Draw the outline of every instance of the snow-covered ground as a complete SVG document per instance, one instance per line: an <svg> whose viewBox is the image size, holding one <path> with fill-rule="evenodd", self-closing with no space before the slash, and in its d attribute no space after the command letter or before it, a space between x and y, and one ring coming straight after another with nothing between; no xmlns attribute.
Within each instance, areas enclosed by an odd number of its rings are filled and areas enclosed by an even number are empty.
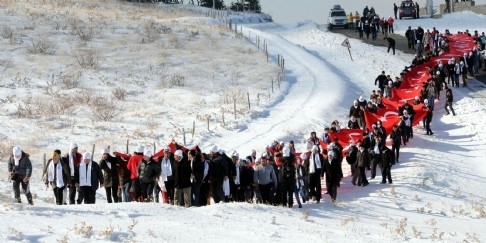
<svg viewBox="0 0 486 243"><path fill-rule="evenodd" d="M103 190L98 190L97 205L56 206L52 204L52 192L45 189L40 181L43 154L60 147L64 153L72 140L82 145L81 150L90 150L93 142L99 147L109 145L118 150L124 150L125 139L131 139L130 149L138 143L162 146L171 139L182 140L181 129L191 127L194 120L197 124L194 140L188 133L188 144L198 144L205 150L214 143L228 151L235 149L242 155L247 155L252 147L262 152L265 145L274 140L295 141L299 149L303 149L303 142L311 131L319 132L333 120L347 121L346 114L353 100L362 95L368 96L377 75L383 70L395 76L413 57L399 52L394 56L387 54L385 48L375 47L350 39L354 62L341 44L345 37L331 33L315 24L307 23L296 26L282 26L272 23L254 24L248 23L243 26L243 36L252 36L250 43L227 31L218 20L206 17L198 11L181 11L178 6L163 6L160 12L138 6L114 4L109 5L93 0L83 9L82 4L49 6L54 11L42 12L48 6L22 3L0 5L2 24L15 30L22 43L3 39L0 43L2 66L1 108L6 112L1 115L4 156L16 143L32 154L34 169L31 190L35 195L35 206L11 203L11 186L4 177L0 182L1 218L0 237L7 241L48 242L137 241L169 242L276 241L289 242L334 241L369 242L412 241L480 242L485 240L486 170L483 164L486 157L486 137L484 117L486 112L485 85L471 79L469 88L454 89L456 116L444 116L442 100L437 103L432 126L435 136L421 136L426 132L420 127L416 127L414 139L401 150L400 163L392 169L394 185L380 185L378 177L367 187L354 187L347 176L338 191L338 203L332 204L326 194L321 204L306 203L302 209L231 203L184 209L167 205L130 203L106 204ZM61 89L58 94L63 97L80 93L77 105L66 114L39 114L17 119L18 108L28 96L44 95L37 103L52 97L44 86L66 68L82 71L81 84L73 89ZM82 16L89 13L103 17L105 24L103 34L84 42L78 41L79 35L70 34L72 26L57 30L52 25L56 19L55 14L71 11L67 16ZM434 26L441 30L484 29L484 16L467 13L456 13L437 20L398 21L398 26L420 25L426 29ZM127 89L126 99L117 102L121 114L111 121L96 121L86 100L79 100L90 93L113 100L111 90L117 87ZM251 93L252 109L246 110L244 101L238 101L239 112L236 121L232 113L232 103L223 102L222 90L239 89ZM101 57L99 69L78 69L74 53L78 48L95 48ZM57 43L53 55L32 54L28 51L34 37L43 35ZM285 80L272 94L270 81L278 76L277 54L285 58ZM153 43L141 43L153 37L150 19L160 28L170 26L173 35L160 33ZM254 44L256 34L269 45L270 63ZM166 85L169 79L160 77L184 77L185 87ZM221 120L221 108L226 109L225 125ZM208 132L205 115L212 115ZM244 23L250 18L246 15L237 17ZM257 104L255 95L263 97ZM0 171L5 174L6 162Z"/></svg>

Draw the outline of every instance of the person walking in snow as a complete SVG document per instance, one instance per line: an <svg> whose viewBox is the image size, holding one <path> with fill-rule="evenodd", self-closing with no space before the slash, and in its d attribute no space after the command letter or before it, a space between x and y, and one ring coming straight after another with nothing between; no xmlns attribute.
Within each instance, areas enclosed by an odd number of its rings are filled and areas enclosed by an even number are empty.
<svg viewBox="0 0 486 243"><path fill-rule="evenodd" d="M323 166L324 160L323 156L319 153L319 149L317 145L314 145L309 156L308 160L305 161L304 165L305 169L308 173L308 183L310 194L309 196L313 198L319 204L321 197L321 179L324 174Z"/></svg>
<svg viewBox="0 0 486 243"><path fill-rule="evenodd" d="M391 48L393 52L393 55L395 55L395 47L396 43L394 39L390 37L384 37L384 38L388 43L388 48L387 53L391 52L390 51Z"/></svg>
<svg viewBox="0 0 486 243"><path fill-rule="evenodd" d="M211 189L211 194L215 203L218 203L224 199L223 183L228 177L228 171L227 164L222 155L220 154L219 149L215 144L211 149L211 155L212 159L209 165L209 181Z"/></svg>
<svg viewBox="0 0 486 243"><path fill-rule="evenodd" d="M175 163L174 166L175 195L174 200L174 205L179 206L191 207L191 179L192 171L191 166L187 158L181 150L177 150L174 154Z"/></svg>
<svg viewBox="0 0 486 243"><path fill-rule="evenodd" d="M65 161L61 159L61 150L55 150L52 155L52 157L47 163L44 169L43 179L47 189L49 185L52 187L54 195L56 205L62 205L64 197L63 192L67 185L72 184L71 180L70 171L69 165Z"/></svg>
<svg viewBox="0 0 486 243"><path fill-rule="evenodd" d="M101 150L102 156L99 165L103 172L103 182L104 180L103 186L105 189L107 201L109 203L116 203L120 202L118 196L119 181L118 172L118 160L114 157L109 154L109 148L105 148Z"/></svg>
<svg viewBox="0 0 486 243"><path fill-rule="evenodd" d="M392 151L394 152L396 163L398 163L400 147L401 143L401 133L398 125L394 125L392 130L390 134L390 138L392 145Z"/></svg>
<svg viewBox="0 0 486 243"><path fill-rule="evenodd" d="M450 114L448 108L449 107L453 115L454 116L455 116L455 112L452 106L453 98L453 96L452 89L447 86L446 87L446 101L444 107L446 111L446 115L448 115Z"/></svg>
<svg viewBox="0 0 486 243"><path fill-rule="evenodd" d="M290 153L290 149L286 146L283 150L283 164L281 168L281 173L280 173L282 180L282 202L283 206L288 206L286 207L292 208L293 204L293 195L295 191L296 183L296 174L295 169L293 163L294 159L294 155Z"/></svg>
<svg viewBox="0 0 486 243"><path fill-rule="evenodd" d="M395 2L394 5L394 9L393 7L395 19L397 19L398 7Z"/></svg>
<svg viewBox="0 0 486 243"><path fill-rule="evenodd" d="M140 202L141 200L141 186L138 174L138 168L139 164L143 159L144 146L140 145L138 146L137 146L134 153L130 158L127 164L127 167L130 172L130 176L131 182L132 183L130 191L133 191L134 196L134 200Z"/></svg>
<svg viewBox="0 0 486 243"><path fill-rule="evenodd" d="M152 158L153 154L152 150L145 148L144 150L143 157L142 161L138 164L138 178L140 182L141 190L141 201L148 202L152 202L154 201L153 197L153 193L157 178L160 176L160 167L155 162Z"/></svg>
<svg viewBox="0 0 486 243"><path fill-rule="evenodd" d="M429 105L424 105L424 109L425 109L427 113L425 119L426 136L427 135L433 135L433 133L430 127L430 124L432 120L433 114L433 110L431 106Z"/></svg>
<svg viewBox="0 0 486 243"><path fill-rule="evenodd" d="M261 157L261 163L255 167L254 174L254 178L255 190L259 192L263 204L266 204L270 205L272 203L271 199L271 195L272 189L277 187L277 180L275 172L273 166L269 162L269 158L267 154L263 153Z"/></svg>
<svg viewBox="0 0 486 243"><path fill-rule="evenodd" d="M99 166L95 161L92 161L92 156L90 152L85 152L83 155L82 161L75 171L75 185L78 190L79 188L79 195L78 204L84 201L84 204L95 204L96 198L96 192L100 184L104 184L102 171Z"/></svg>
<svg viewBox="0 0 486 243"><path fill-rule="evenodd" d="M358 150L356 157L356 161L355 165L357 169L356 169L354 174L353 175L352 181L353 185L361 186L364 187L368 185L369 183L366 176L366 168L370 163L370 156L368 151L365 147L363 142L359 140L357 144Z"/></svg>
<svg viewBox="0 0 486 243"><path fill-rule="evenodd" d="M20 185L22 188L22 190L27 199L29 204L33 205L32 195L30 191L30 180L32 173L32 165L28 154L23 151L20 147L16 146L12 148L12 154L8 162L8 171L10 180L12 184L16 204L17 203L21 203L20 194Z"/></svg>
<svg viewBox="0 0 486 243"><path fill-rule="evenodd" d="M391 170L391 166L395 164L395 160L393 152L386 146L382 144L381 151L380 166L381 170L382 178L381 184L385 184L388 179L388 184L392 184Z"/></svg>
<svg viewBox="0 0 486 243"><path fill-rule="evenodd" d="M78 144L74 142L70 144L69 153L66 154L62 159L68 163L70 169L71 177L70 182L74 183L74 174L82 160L82 156L78 151ZM77 202L79 203L80 199L79 198L79 194L77 199L76 201L76 196L77 190L74 186L74 184L68 184L67 186L69 195L69 204L73 205ZM68 202L63 202L64 205ZM66 189L65 188L64 193L66 193ZM67 195L63 196L66 197Z"/></svg>
<svg viewBox="0 0 486 243"><path fill-rule="evenodd" d="M337 187L339 187L340 179L341 181L339 170L340 163L336 158L335 152L333 151L329 151L327 155L329 155L327 159L323 161L325 169L326 179L326 186L329 194L333 203L335 203L337 198Z"/></svg>

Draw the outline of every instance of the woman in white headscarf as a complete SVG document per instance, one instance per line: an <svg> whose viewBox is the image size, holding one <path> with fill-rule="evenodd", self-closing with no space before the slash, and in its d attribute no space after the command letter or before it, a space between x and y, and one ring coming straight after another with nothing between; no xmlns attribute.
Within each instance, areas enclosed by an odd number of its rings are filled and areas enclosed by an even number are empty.
<svg viewBox="0 0 486 243"><path fill-rule="evenodd" d="M20 194L20 184L22 187L23 192L27 198L29 204L33 205L32 196L29 187L30 178L32 173L32 167L31 162L29 158L29 155L22 151L21 147L15 146L12 151L12 155L9 160L8 165L8 170L10 178L12 182L15 199L17 203L21 203Z"/></svg>

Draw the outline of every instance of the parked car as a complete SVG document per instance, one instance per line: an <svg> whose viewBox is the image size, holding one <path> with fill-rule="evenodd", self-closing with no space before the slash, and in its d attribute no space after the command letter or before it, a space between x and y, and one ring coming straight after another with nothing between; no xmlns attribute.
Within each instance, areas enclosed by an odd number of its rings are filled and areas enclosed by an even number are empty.
<svg viewBox="0 0 486 243"><path fill-rule="evenodd" d="M407 1L402 1L399 12L399 19L401 19L407 17L413 18L417 18L416 12L416 8L414 2L410 0L405 0Z"/></svg>
<svg viewBox="0 0 486 243"><path fill-rule="evenodd" d="M330 10L328 18L328 29L332 29L336 27L343 27L347 29L348 27L348 19L346 13L344 9L342 9L340 5L334 5L332 9Z"/></svg>

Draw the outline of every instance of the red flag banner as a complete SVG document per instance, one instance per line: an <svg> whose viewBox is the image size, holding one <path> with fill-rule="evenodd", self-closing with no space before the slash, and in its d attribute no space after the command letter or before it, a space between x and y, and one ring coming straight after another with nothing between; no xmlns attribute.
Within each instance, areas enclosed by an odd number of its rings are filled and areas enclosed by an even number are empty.
<svg viewBox="0 0 486 243"><path fill-rule="evenodd" d="M343 148L347 148L348 147L351 140L355 141L353 142L355 143L363 138L363 130L359 129L341 129L337 132L330 133L330 137L332 141L336 138L338 139L339 143Z"/></svg>

